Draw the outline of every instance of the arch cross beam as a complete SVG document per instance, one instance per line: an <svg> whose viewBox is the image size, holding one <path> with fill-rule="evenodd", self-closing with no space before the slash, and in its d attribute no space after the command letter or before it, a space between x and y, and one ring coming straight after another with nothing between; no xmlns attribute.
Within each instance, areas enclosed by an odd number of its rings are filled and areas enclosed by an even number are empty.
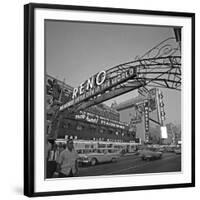
<svg viewBox="0 0 200 200"><path fill-rule="evenodd" d="M102 102L112 98L147 85L151 87L159 87L173 89L177 90L181 90L181 65L180 46L173 37L165 40L160 43L148 51L141 57L137 56L134 61L123 63L111 68L106 71L102 71L96 74L79 86L79 88L76 88L76 92L80 94L76 95L72 95L74 98L62 105L59 110L62 111L67 109L68 110L75 111L86 108L91 106Z"/></svg>
<svg viewBox="0 0 200 200"><path fill-rule="evenodd" d="M73 99L60 107L60 111L67 109L75 111L84 109L91 106L102 102L108 100L112 98L131 91L137 89L146 85L154 87L159 87L172 89L179 90L181 89L181 56L168 56L164 57L152 58L144 59L122 64L105 72L106 76L105 80L101 85L96 88L94 87L77 97L78 98Z"/></svg>

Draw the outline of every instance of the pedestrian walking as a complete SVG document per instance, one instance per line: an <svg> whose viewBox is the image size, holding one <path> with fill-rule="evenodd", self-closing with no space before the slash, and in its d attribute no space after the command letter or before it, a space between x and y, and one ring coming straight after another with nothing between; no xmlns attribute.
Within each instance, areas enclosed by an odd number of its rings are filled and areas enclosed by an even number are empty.
<svg viewBox="0 0 200 200"><path fill-rule="evenodd" d="M61 152L57 161L57 167L56 174L58 174L58 177L61 178L68 177L72 177L76 175L77 175L78 171L78 162L77 164L78 155L74 149L73 139L69 139L67 142L67 148L63 151Z"/></svg>

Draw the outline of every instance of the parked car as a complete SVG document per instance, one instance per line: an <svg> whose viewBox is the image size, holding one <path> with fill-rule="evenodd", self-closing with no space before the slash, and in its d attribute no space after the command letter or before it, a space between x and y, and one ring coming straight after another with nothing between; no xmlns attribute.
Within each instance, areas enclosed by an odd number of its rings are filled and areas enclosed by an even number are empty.
<svg viewBox="0 0 200 200"><path fill-rule="evenodd" d="M165 153L165 149L162 147L158 149L158 151L163 153L164 151Z"/></svg>
<svg viewBox="0 0 200 200"><path fill-rule="evenodd" d="M145 149L140 152L140 156L142 160L148 160L161 159L162 157L162 152L158 151L155 151L157 150L150 148L146 148L148 149Z"/></svg>
<svg viewBox="0 0 200 200"><path fill-rule="evenodd" d="M166 147L165 150L167 152L174 152L174 147Z"/></svg>
<svg viewBox="0 0 200 200"><path fill-rule="evenodd" d="M107 150L103 149L104 150L94 150L93 152L84 154L79 154L79 158L78 160L79 164L88 164L93 166L100 163L111 162L116 162L120 156L120 151L118 150L111 149Z"/></svg>
<svg viewBox="0 0 200 200"><path fill-rule="evenodd" d="M174 152L177 154L181 154L181 149L179 148L175 149L174 148Z"/></svg>

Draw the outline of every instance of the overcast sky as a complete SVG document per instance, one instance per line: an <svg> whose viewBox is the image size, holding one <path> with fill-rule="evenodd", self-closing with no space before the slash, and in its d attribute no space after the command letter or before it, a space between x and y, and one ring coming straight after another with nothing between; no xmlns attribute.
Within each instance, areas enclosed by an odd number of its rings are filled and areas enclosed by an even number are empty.
<svg viewBox="0 0 200 200"><path fill-rule="evenodd" d="M167 27L144 26L111 24L92 23L57 21L46 21L45 25L46 31L46 68L47 74L51 75L61 80L65 79L65 83L75 87L86 80L93 75L102 70L106 70L118 64L134 60L136 56L140 56L165 39L174 36L173 32L173 28ZM181 92L172 90L162 89L164 96L165 109L167 118L166 123L170 122L179 123L180 125L181 117ZM137 91L132 91L132 92L116 98L117 104L132 97L137 95ZM114 99L104 103L110 105Z"/></svg>

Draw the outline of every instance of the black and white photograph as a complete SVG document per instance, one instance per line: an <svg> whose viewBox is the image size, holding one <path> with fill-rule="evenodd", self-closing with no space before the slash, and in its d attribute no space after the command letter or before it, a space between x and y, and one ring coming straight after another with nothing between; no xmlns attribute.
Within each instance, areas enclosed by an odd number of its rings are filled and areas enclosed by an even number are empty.
<svg viewBox="0 0 200 200"><path fill-rule="evenodd" d="M30 4L25 6L24 30L25 54L25 71L24 75L25 83L25 111L24 170L24 194L28 196L38 196L91 193L169 188L194 186L194 141L194 59L194 13L158 12L141 10L44 4Z"/></svg>
<svg viewBox="0 0 200 200"><path fill-rule="evenodd" d="M45 134L46 140L46 178L64 178L68 177L135 174L156 173L181 172L181 147L182 143L181 128L181 27L168 27L101 23L45 20L45 79L46 86L45 90L46 100L46 128Z"/></svg>

